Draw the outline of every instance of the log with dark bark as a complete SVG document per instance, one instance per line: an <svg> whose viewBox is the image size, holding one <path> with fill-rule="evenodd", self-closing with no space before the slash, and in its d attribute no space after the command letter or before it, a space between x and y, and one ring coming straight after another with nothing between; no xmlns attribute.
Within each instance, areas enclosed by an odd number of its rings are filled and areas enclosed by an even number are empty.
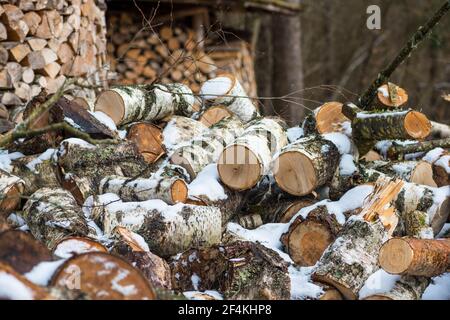
<svg viewBox="0 0 450 320"><path fill-rule="evenodd" d="M153 85L119 86L103 92L98 97L95 106L95 111L101 111L108 115L117 125L122 125L133 122L143 120L154 121L163 119L174 114L190 116L194 113L193 105L194 103L194 96L191 90L187 87L181 84L172 84L168 85L158 84Z"/></svg>
<svg viewBox="0 0 450 320"><path fill-rule="evenodd" d="M10 230L0 234L0 263L6 264L19 273L24 274L32 270L34 266L42 262L49 261L53 259L51 252L40 242L28 233L16 230Z"/></svg>
<svg viewBox="0 0 450 320"><path fill-rule="evenodd" d="M119 255L122 257L135 267L140 270L152 285L153 287L171 289L171 275L169 266L167 262L161 258L150 252L148 247L142 237L122 227L117 227L114 231L114 243L111 248L111 253Z"/></svg>
<svg viewBox="0 0 450 320"><path fill-rule="evenodd" d="M209 164L217 161L224 147L233 142L235 138L241 135L244 130L243 128L243 124L237 117L230 117L222 120L209 128L209 130L205 130L202 134L194 139L186 146L181 147L174 152L170 159L171 163L179 165L186 169L192 180Z"/></svg>
<svg viewBox="0 0 450 320"><path fill-rule="evenodd" d="M139 271L122 259L116 256L110 254L97 252L91 252L72 257L63 264L52 277L51 285L64 287L70 290L78 289L87 294L91 299L96 300L152 300L156 298L155 292L147 280Z"/></svg>
<svg viewBox="0 0 450 320"><path fill-rule="evenodd" d="M440 239L436 240L430 239L402 238L393 238L384 244L380 250L379 261L381 267L386 271L393 274L399 274L406 275L431 277L439 275L449 270L450 266L450 239Z"/></svg>
<svg viewBox="0 0 450 320"><path fill-rule="evenodd" d="M150 176L152 169L145 161L133 142L126 142L116 145L93 146L78 139L69 139L62 142L57 152L58 178L64 188L71 191L79 204L82 204L88 196L98 192L99 185L102 178L111 175L119 175L129 177L146 177Z"/></svg>
<svg viewBox="0 0 450 320"><path fill-rule="evenodd" d="M425 141L408 144L399 144L394 141L391 146L387 151L387 158L392 159L400 160L404 159L406 155L411 154L424 152L424 153L432 150L439 147L445 149L450 148L450 138L445 138L447 139L433 140Z"/></svg>
<svg viewBox="0 0 450 320"><path fill-rule="evenodd" d="M279 187L290 194L298 196L303 196L309 194L315 189L325 184L331 180L339 162L339 153L337 148L331 141L323 139L319 136L310 136L298 140L282 149L281 153L274 161L273 169L274 177Z"/></svg>
<svg viewBox="0 0 450 320"><path fill-rule="evenodd" d="M58 188L41 188L30 196L23 209L23 216L27 223L33 236L44 243L48 248L53 249L58 242L65 237L74 235L85 236L88 234L88 226L81 209L76 202L74 198L68 191Z"/></svg>
<svg viewBox="0 0 450 320"><path fill-rule="evenodd" d="M263 118L254 121L245 129L241 136L236 139L224 149L219 158L218 163L218 171L221 181L228 187L233 190L241 191L250 189L256 185L269 171L272 157L284 147L288 144L284 121L274 118Z"/></svg>
<svg viewBox="0 0 450 320"><path fill-rule="evenodd" d="M282 235L281 240L286 249L286 251L294 262L300 266L313 266L320 258L325 250L336 238L342 227L337 221L335 217L329 213L326 206L319 206L309 212L306 219L299 215L294 221L290 223L288 231Z"/></svg>
<svg viewBox="0 0 450 320"><path fill-rule="evenodd" d="M257 243L238 241L224 246L215 246L203 249L192 249L185 252L180 256L172 260L171 264L173 288L177 290L204 290L220 288L225 298L234 300L245 299L290 299L290 280L288 274L288 264L275 252ZM199 279L197 289L191 280L195 274Z"/></svg>
<svg viewBox="0 0 450 320"><path fill-rule="evenodd" d="M20 205L21 200L21 196L25 188L24 181L18 177L11 174L5 171L0 170L0 216L5 218Z"/></svg>
<svg viewBox="0 0 450 320"><path fill-rule="evenodd" d="M433 163L432 169L433 173L433 178L436 183L439 187L445 186L449 186L450 184L450 155L445 155L441 157L440 158L440 159Z"/></svg>
<svg viewBox="0 0 450 320"><path fill-rule="evenodd" d="M390 291L383 293L378 293L364 298L364 300L420 300L423 294L430 283L431 282L430 278L424 277L407 276L403 276L396 282L394 286Z"/></svg>

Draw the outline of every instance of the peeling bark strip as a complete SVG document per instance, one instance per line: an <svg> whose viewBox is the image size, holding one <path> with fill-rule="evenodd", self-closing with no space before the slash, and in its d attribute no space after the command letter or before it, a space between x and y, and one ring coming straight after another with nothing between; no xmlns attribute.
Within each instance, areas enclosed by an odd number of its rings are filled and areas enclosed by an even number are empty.
<svg viewBox="0 0 450 320"><path fill-rule="evenodd" d="M0 216L6 217L20 205L21 200L21 196L24 191L25 185L23 180L16 176L10 174L5 171L0 170Z"/></svg>
<svg viewBox="0 0 450 320"><path fill-rule="evenodd" d="M263 118L250 123L241 136L237 138L229 145L224 149L218 160L218 172L221 180L225 185L231 189L240 191L249 189L253 187L269 172L271 162L273 155L280 151L288 142L285 129L286 125L281 119Z"/></svg>
<svg viewBox="0 0 450 320"><path fill-rule="evenodd" d="M45 160L37 160L37 155L27 156L11 161L13 166L12 173L24 181L24 188L23 195L28 196L30 195L39 189L44 187L55 188L60 186L55 173L56 167L51 159ZM30 163L32 166L30 169Z"/></svg>
<svg viewBox="0 0 450 320"><path fill-rule="evenodd" d="M274 177L279 187L283 190L293 195L300 196L309 194L315 189L325 184L331 180L336 169L339 163L339 153L337 148L331 141L323 139L319 136L310 136L298 140L282 149L280 154L274 161L273 169Z"/></svg>
<svg viewBox="0 0 450 320"><path fill-rule="evenodd" d="M19 273L24 274L30 271L38 264L45 261L51 261L53 258L51 252L40 242L34 238L29 233L17 230L11 230L0 233L0 263L7 264Z"/></svg>
<svg viewBox="0 0 450 320"><path fill-rule="evenodd" d="M147 177L150 173L151 169L137 150L136 146L131 142L126 142L116 145L108 145L96 147L78 139L69 139L63 142L57 152L57 163L60 171L59 178L64 188L72 192L80 205L90 195L98 192L99 183L103 177L111 175L117 175L133 177L139 176Z"/></svg>
<svg viewBox="0 0 450 320"><path fill-rule="evenodd" d="M420 300L423 294L430 283L431 282L430 278L424 277L407 276L403 276L395 284L391 291L384 293L380 293L364 298L364 300Z"/></svg>
<svg viewBox="0 0 450 320"><path fill-rule="evenodd" d="M122 227L117 227L114 231L114 243L111 249L111 253L116 254L122 257L135 267L140 270L143 274L154 287L163 287L161 288L172 289L170 268L167 262L163 259L148 251L148 247L143 247L142 240L143 241L142 237Z"/></svg>
<svg viewBox="0 0 450 320"><path fill-rule="evenodd" d="M186 169L192 179L194 179L208 164L215 163L218 159L225 146L231 143L244 132L243 123L238 119L234 117L230 117L222 120L209 128L209 130L205 130L202 134L194 139L186 146L181 147L176 150L170 158L170 162Z"/></svg>
<svg viewBox="0 0 450 320"><path fill-rule="evenodd" d="M440 239L436 240L428 239L404 238L394 238L385 243L380 250L379 261L381 267L386 271L393 274L399 274L406 275L431 277L439 275L449 270L450 266L450 239Z"/></svg>
<svg viewBox="0 0 450 320"><path fill-rule="evenodd" d="M149 202L134 202L121 204L116 206L115 204L97 207L100 213L95 213L94 216L99 216L102 221L104 230L106 234L111 234L113 230L116 226L120 226L137 233L143 237L153 252L163 257L171 256L192 247L210 246L219 243L221 239L222 227L221 213L219 209L215 207L198 206L179 204L172 206L162 206L152 200Z"/></svg>
<svg viewBox="0 0 450 320"><path fill-rule="evenodd" d="M186 86L182 84L158 84L150 86L146 85L119 86L103 92L98 97L95 106L95 111L101 111L110 116L117 125L122 125L136 121L146 120L151 121L160 120L174 114L184 115L188 117L194 113L193 105L195 100L192 91Z"/></svg>
<svg viewBox="0 0 450 320"><path fill-rule="evenodd" d="M227 107L230 111L244 122L248 122L259 116L259 112L249 97L236 77L230 74L224 74L219 77L209 80L203 84L200 93L204 99L209 100L214 105L222 105Z"/></svg>
<svg viewBox="0 0 450 320"><path fill-rule="evenodd" d="M159 176L146 179L138 178L137 179L119 176L109 176L104 178L100 181L99 190L100 194L109 193L115 193L124 201L142 201L154 199L159 199L164 201L169 204L173 204L186 201L188 196L188 188L182 174L176 175L171 174L178 172L174 170L166 170L167 174L164 173Z"/></svg>
<svg viewBox="0 0 450 320"><path fill-rule="evenodd" d="M357 300L358 293L370 275L377 271L378 253L387 236L386 230L380 220L373 222L355 219L350 219L345 225L336 241L327 248L318 263L312 276L313 280L326 283L338 289L346 299Z"/></svg>
<svg viewBox="0 0 450 320"><path fill-rule="evenodd" d="M416 139L423 140L431 133L431 124L425 115L419 112L410 110L392 111L380 113L376 113L358 112L352 121L352 133L361 155L371 150L376 141L384 140L407 139Z"/></svg>
<svg viewBox="0 0 450 320"><path fill-rule="evenodd" d="M156 298L155 292L148 282L139 271L122 259L107 253L93 252L77 255L69 259L61 266L51 280L52 285L64 287L70 290L78 289L87 294L92 300L152 300Z"/></svg>
<svg viewBox="0 0 450 320"><path fill-rule="evenodd" d="M394 141L392 145L387 152L387 157L390 159L396 159L400 160L406 157L404 155L423 152L427 152L439 147L445 149L450 148L450 138L446 138L446 139L423 141L412 144L399 144Z"/></svg>
<svg viewBox="0 0 450 320"><path fill-rule="evenodd" d="M431 164L425 161L408 161L396 162L376 161L366 163L366 167L382 172L389 176L394 177L398 177L405 181L429 186L436 187L436 183L432 178L432 169Z"/></svg>
<svg viewBox="0 0 450 320"><path fill-rule="evenodd" d="M274 251L256 243L241 241L237 241L225 246L220 245L202 249L190 249L171 261L172 278L173 288L180 291L217 289L221 291L226 299L241 300L263 299L282 300L290 298L290 281L288 273L288 264ZM198 287L193 286L192 279L195 274L199 278Z"/></svg>
<svg viewBox="0 0 450 320"><path fill-rule="evenodd" d="M303 266L313 266L320 258L325 250L335 239L338 233L342 228L334 216L330 214L325 206L320 206L310 212L306 219L301 216L299 216L291 223L287 232L282 235L281 240L287 252L296 265Z"/></svg>
<svg viewBox="0 0 450 320"><path fill-rule="evenodd" d="M45 243L47 247L51 249L62 239L68 236L76 235L85 237L88 233L88 226L81 209L76 202L74 198L68 191L57 188L41 188L32 195L23 208L23 217L26 220L31 232L35 238Z"/></svg>

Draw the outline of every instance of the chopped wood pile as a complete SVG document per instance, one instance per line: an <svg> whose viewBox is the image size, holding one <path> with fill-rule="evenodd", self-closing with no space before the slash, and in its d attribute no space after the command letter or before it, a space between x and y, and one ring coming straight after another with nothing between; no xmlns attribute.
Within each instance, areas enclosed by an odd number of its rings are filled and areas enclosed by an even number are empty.
<svg viewBox="0 0 450 320"><path fill-rule="evenodd" d="M198 93L202 83L222 73L232 73L237 77L250 96L256 97L256 82L253 63L253 58L248 45L245 41L231 41L224 44L214 40L212 36L208 34L207 21L197 21L209 13L205 9L200 8L195 10L178 11L166 19L168 23L161 17L162 22L158 23L143 24L142 17L137 13L112 11L108 13L107 51L111 72L110 76L115 84L125 85L151 83L155 82L165 84L179 82L188 86L194 93ZM178 15L187 16L192 16L193 23L176 20Z"/></svg>
<svg viewBox="0 0 450 320"><path fill-rule="evenodd" d="M102 68L106 62L106 33L105 12L106 6L103 0L96 1L92 0L13 0L0 2L0 107L1 133L6 132L10 127L22 120L24 105L44 89L48 94L55 93L67 78L79 78L79 85L72 88L70 96L91 101L95 100L94 88L103 83L105 75Z"/></svg>
<svg viewBox="0 0 450 320"><path fill-rule="evenodd" d="M63 97L63 88L50 97L39 95L26 106L23 123L0 137L0 298L17 299L346 299L414 300L448 293L450 258L450 186L449 139L425 140L435 128L422 112L403 107L408 99L404 90L390 83L380 88L376 111L364 111L350 103L329 102L316 109L300 126L288 128L282 118L262 117L237 78L230 74L205 81L196 96L188 86L179 83L118 86L100 93L91 114L76 102ZM202 100L203 109L195 109L196 100Z"/></svg>

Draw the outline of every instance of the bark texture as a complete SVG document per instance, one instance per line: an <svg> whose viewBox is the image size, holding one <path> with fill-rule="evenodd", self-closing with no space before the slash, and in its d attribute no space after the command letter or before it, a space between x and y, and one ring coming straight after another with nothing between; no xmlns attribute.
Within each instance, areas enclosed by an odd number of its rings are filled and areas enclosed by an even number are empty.
<svg viewBox="0 0 450 320"><path fill-rule="evenodd" d="M406 276L402 276L395 284L391 291L385 293L381 293L370 296L365 298L364 300L420 300L423 294L428 286L431 282L430 278L424 277Z"/></svg>
<svg viewBox="0 0 450 320"><path fill-rule="evenodd" d="M20 197L24 190L25 186L24 181L20 179L20 178L10 174L6 171L0 170L0 216L3 216L5 218L20 205L21 198Z"/></svg>

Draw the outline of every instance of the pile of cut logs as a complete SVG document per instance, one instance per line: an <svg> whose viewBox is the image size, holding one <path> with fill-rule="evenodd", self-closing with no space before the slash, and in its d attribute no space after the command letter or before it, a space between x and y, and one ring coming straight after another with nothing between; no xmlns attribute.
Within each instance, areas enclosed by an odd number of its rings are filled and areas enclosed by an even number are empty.
<svg viewBox="0 0 450 320"><path fill-rule="evenodd" d="M234 75L223 75L203 83L198 96L182 83L114 87L99 94L93 113L62 97L62 90L52 96L54 104L49 107L43 95L29 102L24 114L24 122L47 105L45 116L32 123L32 133L22 135L20 126L0 138L0 147L9 151L0 176L0 285L9 284L10 291L0 290L0 298L59 299L181 299L185 297L201 299L291 299L304 286L309 288L302 299L420 299L434 278L450 269L450 241L447 221L450 209L450 164L448 127L430 122L421 112L401 107L407 103L406 92L391 82L380 88L374 110L362 110L350 103L329 102L319 107L298 127L288 128L282 119L261 116ZM380 268L391 274L401 275L391 289L364 297L359 292ZM432 133L443 138L425 140ZM201 108L195 108L196 100L201 100ZM15 291L17 285L28 290Z"/></svg>
<svg viewBox="0 0 450 320"><path fill-rule="evenodd" d="M4 119L1 126L4 133L8 128L5 121L9 119L13 123L20 123L25 103L45 89L47 93L54 93L64 82L66 78L79 77L83 90L76 88L70 93L72 96L95 100L94 90L87 90L86 86L94 87L101 84L104 79L100 70L106 62L106 40L105 5L104 0L10 0L0 2L0 119Z"/></svg>

